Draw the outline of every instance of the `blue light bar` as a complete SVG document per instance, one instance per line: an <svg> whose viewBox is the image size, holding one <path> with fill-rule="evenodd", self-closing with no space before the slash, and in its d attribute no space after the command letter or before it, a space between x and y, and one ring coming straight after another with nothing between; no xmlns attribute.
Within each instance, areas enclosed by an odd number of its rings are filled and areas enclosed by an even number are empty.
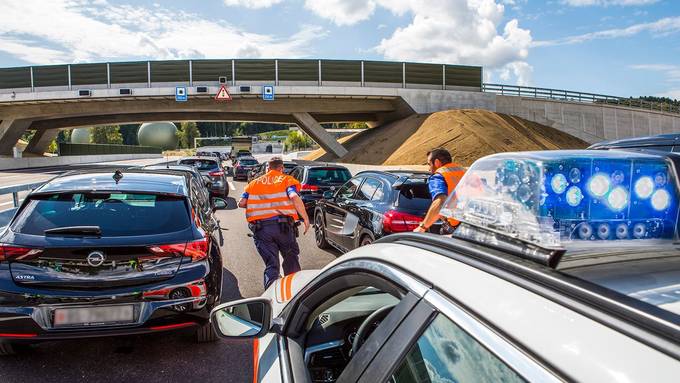
<svg viewBox="0 0 680 383"><path fill-rule="evenodd" d="M653 239L675 239L679 196L671 166L664 157L651 154L611 151L547 151L542 152L507 153L488 156L475 162L460 182L455 192L448 200L442 214L468 224L532 243L546 249L562 248L566 243L573 241L590 241L594 242Z"/></svg>

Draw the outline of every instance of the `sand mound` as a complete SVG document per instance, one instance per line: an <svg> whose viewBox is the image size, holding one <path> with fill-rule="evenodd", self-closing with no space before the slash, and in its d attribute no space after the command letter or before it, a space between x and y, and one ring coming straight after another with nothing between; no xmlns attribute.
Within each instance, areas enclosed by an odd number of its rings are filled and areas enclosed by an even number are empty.
<svg viewBox="0 0 680 383"><path fill-rule="evenodd" d="M513 116L481 110L451 110L431 114L414 116L344 138L341 142L349 152L346 156L338 159L322 150L318 150L309 154L305 159L349 163L380 165L410 165L426 163L426 153L433 148L443 147L449 150L455 157L455 161L467 166L480 157L500 152L539 150L570 149L584 148L588 146L586 142L556 129Z"/></svg>

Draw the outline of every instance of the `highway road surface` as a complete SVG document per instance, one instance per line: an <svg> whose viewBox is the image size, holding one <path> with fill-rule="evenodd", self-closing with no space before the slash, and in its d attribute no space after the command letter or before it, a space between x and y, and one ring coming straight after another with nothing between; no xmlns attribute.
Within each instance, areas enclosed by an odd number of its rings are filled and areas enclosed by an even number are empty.
<svg viewBox="0 0 680 383"><path fill-rule="evenodd" d="M220 341L209 344L194 344L191 330L177 332L169 332L149 335L53 342L40 344L15 357L0 358L0 382L52 382L143 382L147 383L158 382L252 382L252 343ZM224 228L225 244L222 249L224 260L224 288L223 301L256 296L263 292L262 280L263 264L248 233L243 210L237 209L235 199L243 192L244 182L234 182L235 190L230 191L229 209L217 212L217 216ZM302 269L313 269L320 268L338 257L340 253L321 250L316 247L312 230L300 240Z"/></svg>

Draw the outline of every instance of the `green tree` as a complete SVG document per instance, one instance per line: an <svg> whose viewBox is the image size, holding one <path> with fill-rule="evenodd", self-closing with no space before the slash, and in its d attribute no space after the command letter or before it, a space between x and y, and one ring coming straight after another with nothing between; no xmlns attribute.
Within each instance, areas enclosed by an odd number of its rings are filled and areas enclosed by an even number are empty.
<svg viewBox="0 0 680 383"><path fill-rule="evenodd" d="M180 148L194 148L194 139L202 136L195 122L182 122L179 129L177 133L178 137L179 143Z"/></svg>
<svg viewBox="0 0 680 383"><path fill-rule="evenodd" d="M111 125L109 126L97 126L92 128L90 132L90 142L97 144L123 144L123 136L121 135L119 126L115 125Z"/></svg>
<svg viewBox="0 0 680 383"><path fill-rule="evenodd" d="M285 142L285 147L292 150L296 150L311 147L313 143L313 141L310 137L305 134L298 131L291 131L288 136Z"/></svg>

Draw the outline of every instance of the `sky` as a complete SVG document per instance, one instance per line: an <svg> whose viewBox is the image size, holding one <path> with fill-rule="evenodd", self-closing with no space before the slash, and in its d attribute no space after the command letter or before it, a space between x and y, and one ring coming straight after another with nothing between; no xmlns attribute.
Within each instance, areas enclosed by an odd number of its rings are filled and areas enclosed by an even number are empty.
<svg viewBox="0 0 680 383"><path fill-rule="evenodd" d="M1 0L0 5L0 67L71 63L214 58L309 58L385 60L476 65L484 67L484 82L553 88L620 96L663 96L680 99L680 0L273 0L155 0Z"/></svg>

